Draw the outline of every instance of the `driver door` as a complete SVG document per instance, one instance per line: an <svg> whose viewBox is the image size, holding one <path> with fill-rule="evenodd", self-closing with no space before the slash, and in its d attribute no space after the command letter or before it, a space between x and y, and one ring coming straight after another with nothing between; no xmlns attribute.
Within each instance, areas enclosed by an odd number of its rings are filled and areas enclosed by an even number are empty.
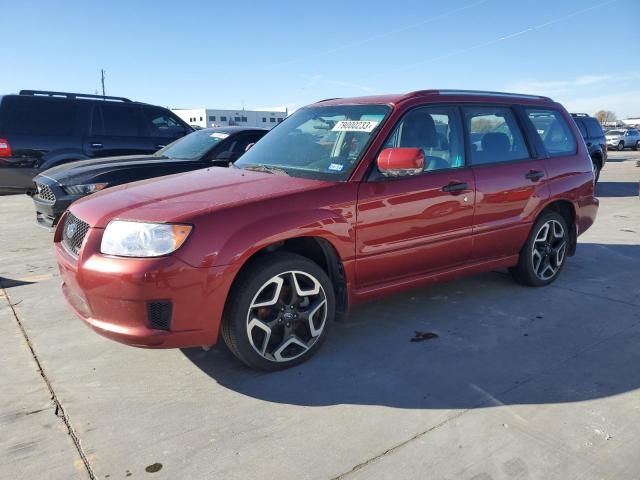
<svg viewBox="0 0 640 480"><path fill-rule="evenodd" d="M384 147L410 147L422 149L425 156L425 168L422 175L396 178L385 178L375 171L367 182L361 183L358 196L356 232L356 280L359 288L447 269L467 262L471 255L475 189L474 177L470 169L465 165L462 126L457 107L447 106L419 107L410 111L402 118Z"/></svg>

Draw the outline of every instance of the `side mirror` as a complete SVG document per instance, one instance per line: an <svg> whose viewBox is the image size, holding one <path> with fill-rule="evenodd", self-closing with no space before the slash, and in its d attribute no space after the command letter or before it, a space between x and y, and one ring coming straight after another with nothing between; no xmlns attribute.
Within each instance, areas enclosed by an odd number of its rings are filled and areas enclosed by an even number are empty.
<svg viewBox="0 0 640 480"><path fill-rule="evenodd" d="M388 148L381 151L377 159L377 166L381 174L386 177L392 177L413 176L422 174L424 169L425 161L424 155L421 149L415 148Z"/></svg>
<svg viewBox="0 0 640 480"><path fill-rule="evenodd" d="M222 161L233 162L239 158L239 156L235 153L231 151L224 151L219 154L214 160L218 161Z"/></svg>
<svg viewBox="0 0 640 480"><path fill-rule="evenodd" d="M245 150L245 153L251 149L255 144L255 142L251 142L253 143L250 143L246 146L244 152Z"/></svg>

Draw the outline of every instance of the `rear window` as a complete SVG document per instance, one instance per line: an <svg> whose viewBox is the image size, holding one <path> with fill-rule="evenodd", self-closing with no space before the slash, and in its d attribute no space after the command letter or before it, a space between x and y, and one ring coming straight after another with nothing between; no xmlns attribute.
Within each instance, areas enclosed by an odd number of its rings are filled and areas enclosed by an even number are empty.
<svg viewBox="0 0 640 480"><path fill-rule="evenodd" d="M583 138L587 138L588 136L587 130L584 123L581 119L578 119L574 118L574 120Z"/></svg>
<svg viewBox="0 0 640 480"><path fill-rule="evenodd" d="M8 96L3 99L0 111L0 123L3 133L55 136L69 135L73 132L76 119L76 105L72 102L62 100L12 96Z"/></svg>
<svg viewBox="0 0 640 480"><path fill-rule="evenodd" d="M594 118L583 119L590 137L600 137L604 136L603 130L599 122Z"/></svg>
<svg viewBox="0 0 640 480"><path fill-rule="evenodd" d="M560 112L552 109L535 109L527 108L525 110L529 118L532 122L538 134L542 140L547 151L550 156L559 156L575 154L577 147L576 141L568 124Z"/></svg>

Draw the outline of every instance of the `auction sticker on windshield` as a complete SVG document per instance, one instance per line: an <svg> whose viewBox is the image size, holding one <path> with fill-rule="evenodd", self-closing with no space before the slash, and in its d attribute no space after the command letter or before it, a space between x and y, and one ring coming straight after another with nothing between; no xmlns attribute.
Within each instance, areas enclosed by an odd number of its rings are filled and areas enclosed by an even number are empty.
<svg viewBox="0 0 640 480"><path fill-rule="evenodd" d="M345 120L341 121L338 121L332 129L332 131L357 132L371 132L377 126L379 122L373 121L362 121Z"/></svg>
<svg viewBox="0 0 640 480"><path fill-rule="evenodd" d="M221 132L215 132L210 135L211 138L225 139L229 136L229 134Z"/></svg>

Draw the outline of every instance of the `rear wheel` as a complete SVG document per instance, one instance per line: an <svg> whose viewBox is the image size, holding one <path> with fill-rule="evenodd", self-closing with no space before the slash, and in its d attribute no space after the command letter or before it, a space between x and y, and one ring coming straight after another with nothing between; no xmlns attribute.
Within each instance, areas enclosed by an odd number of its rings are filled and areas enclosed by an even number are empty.
<svg viewBox="0 0 640 480"><path fill-rule="evenodd" d="M624 150L624 142L622 141L620 141L617 146L617 150L620 151Z"/></svg>
<svg viewBox="0 0 640 480"><path fill-rule="evenodd" d="M596 158L592 158L593 169L594 177L594 182L598 182L601 169L601 164L600 160Z"/></svg>
<svg viewBox="0 0 640 480"><path fill-rule="evenodd" d="M295 254L277 252L254 261L247 267L235 283L226 308L222 328L222 334L226 344L235 356L250 367L263 370L277 370L290 367L306 360L316 352L326 337L335 313L335 297L333 287L326 273L317 264L306 258Z"/></svg>
<svg viewBox="0 0 640 480"><path fill-rule="evenodd" d="M564 218L556 212L551 211L544 214L535 222L528 239L520 254L518 265L509 270L516 281L529 286L542 286L550 284L557 278L565 263L569 237L568 227Z"/></svg>

